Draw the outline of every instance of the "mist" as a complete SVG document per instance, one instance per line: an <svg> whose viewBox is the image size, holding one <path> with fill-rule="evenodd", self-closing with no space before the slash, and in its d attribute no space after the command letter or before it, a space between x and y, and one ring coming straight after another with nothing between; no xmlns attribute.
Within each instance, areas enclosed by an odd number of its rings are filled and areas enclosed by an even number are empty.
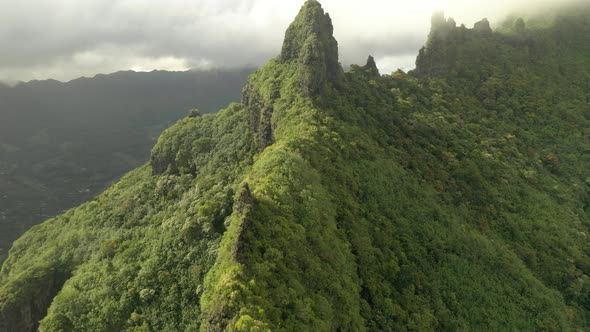
<svg viewBox="0 0 590 332"><path fill-rule="evenodd" d="M130 69L138 71L163 70L186 70L192 68L229 68L262 65L279 52L284 32L302 4L302 0L273 1L269 0L172 0L168 1L144 0L22 0L0 2L0 42L3 46L0 52L0 81L12 81L53 78L60 80ZM566 0L548 0L544 1L522 0L475 1L471 0L431 0L397 1L367 0L362 2L349 0L322 0L323 6L333 19L336 37L340 45L340 58L343 65L364 62L368 54L374 55L382 72L387 73L399 68L407 70L413 68L415 56L427 38L432 11L441 10L458 22L469 26L486 16L494 27L508 15L514 13L523 16L532 15L574 2Z"/></svg>

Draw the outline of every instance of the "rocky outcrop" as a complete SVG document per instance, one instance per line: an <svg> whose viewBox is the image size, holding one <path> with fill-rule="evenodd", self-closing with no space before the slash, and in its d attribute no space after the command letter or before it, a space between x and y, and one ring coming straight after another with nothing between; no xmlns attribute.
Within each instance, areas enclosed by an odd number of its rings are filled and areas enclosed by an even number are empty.
<svg viewBox="0 0 590 332"><path fill-rule="evenodd" d="M364 73L369 77L371 78L375 78L380 76L380 74L373 56L369 56L367 60L367 62L363 68Z"/></svg>
<svg viewBox="0 0 590 332"><path fill-rule="evenodd" d="M312 98L323 93L329 85L337 86L339 81L343 80L344 72L338 60L338 44L333 35L333 27L331 19L316 0L308 0L303 6L295 20L289 27L286 33L281 53L277 60L279 65L295 68L290 79L297 83L296 88L300 88L303 96ZM255 78L247 84L242 93L242 105L249 111L251 128L256 134L257 145L261 151L275 142L273 116L276 110L275 101L280 98L280 91L282 86L287 83L284 78L280 79L266 77L261 84Z"/></svg>
<svg viewBox="0 0 590 332"><path fill-rule="evenodd" d="M244 240L248 231L251 227L253 220L252 212L254 201L250 191L248 183L242 183L236 202L236 211L239 221L239 234L236 243L236 247L234 257L237 262L242 262L244 253L246 249L244 246L247 242Z"/></svg>
<svg viewBox="0 0 590 332"><path fill-rule="evenodd" d="M490 24L488 20L484 18L480 21L475 23L474 26L473 30L478 33L485 34L490 34L493 32L490 26Z"/></svg>
<svg viewBox="0 0 590 332"><path fill-rule="evenodd" d="M23 282L28 282L33 283L37 286L29 288L30 292L27 294L15 294L12 296L19 296L21 300L0 311L0 332L36 332L39 325L39 321L45 317L48 308L56 295L62 287L69 274L55 268L48 268L46 269L40 269L34 276L35 280L23 280ZM4 300L0 295L0 308L3 304Z"/></svg>
<svg viewBox="0 0 590 332"><path fill-rule="evenodd" d="M487 19L484 19L476 23L472 29L468 29L463 25L457 27L457 23L451 18L446 19L442 12L438 12L433 15L431 22L431 30L426 45L419 52L416 62L416 68L412 72L413 75L420 78L430 78L439 76L446 73L461 70L459 62L464 58L471 58L463 53L463 49L470 50L477 49L481 49L480 53L485 56L485 40L492 38L494 34ZM480 43L473 41L483 41ZM465 44L469 44L468 48Z"/></svg>
<svg viewBox="0 0 590 332"><path fill-rule="evenodd" d="M269 98L264 98L254 84L250 83L243 89L242 100L242 105L250 112L250 124L251 128L256 135L257 145L261 151L274 143L273 127L272 122L272 116L274 112L273 103L279 96L278 90Z"/></svg>
<svg viewBox="0 0 590 332"><path fill-rule="evenodd" d="M329 14L325 13L318 1L310 0L304 4L295 20L287 30L280 57L281 62L289 62L293 61L301 63L301 88L306 96L312 96L322 93L328 81L333 82L342 77L343 71L338 61L338 44L333 35L333 26Z"/></svg>

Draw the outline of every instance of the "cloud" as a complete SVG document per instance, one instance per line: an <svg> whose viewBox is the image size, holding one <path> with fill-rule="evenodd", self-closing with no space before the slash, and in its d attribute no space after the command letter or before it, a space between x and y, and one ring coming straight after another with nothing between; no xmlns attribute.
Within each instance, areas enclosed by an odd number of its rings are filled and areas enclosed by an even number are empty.
<svg viewBox="0 0 590 332"><path fill-rule="evenodd" d="M135 68L142 70L160 69L181 70L196 67L236 67L262 64L279 52L284 32L302 4L303 0L86 0L20 0L0 2L0 71L0 79L19 80L54 78L65 80L81 76ZM364 62L368 54L373 54L386 72L397 67L408 67L426 38L429 28L431 12L441 8L458 21L470 25L484 17L489 17L493 24L511 12L564 4L564 0L545 0L542 7L539 0L505 0L485 1L463 0L322 0L322 4L334 21L336 37L339 41L341 60L344 64Z"/></svg>

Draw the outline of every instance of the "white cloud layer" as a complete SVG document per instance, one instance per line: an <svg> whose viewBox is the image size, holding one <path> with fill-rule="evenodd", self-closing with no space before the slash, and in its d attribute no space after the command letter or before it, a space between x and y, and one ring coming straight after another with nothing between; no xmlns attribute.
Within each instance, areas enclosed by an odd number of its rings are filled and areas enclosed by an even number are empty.
<svg viewBox="0 0 590 332"><path fill-rule="evenodd" d="M145 70L159 69L178 70L199 67L237 67L262 64L279 52L286 28L303 4L302 0L33 0L0 0L0 80L23 80L53 78L63 80L126 69ZM334 21L336 37L340 45L341 60L344 64L357 63L363 64L368 54L373 54L383 72L390 72L398 68L411 69L418 50L425 40L429 29L431 13L439 8L459 22L470 26L485 16L496 23L512 12L526 13L550 6L561 6L569 0L497 0L491 1L469 0L320 0Z"/></svg>

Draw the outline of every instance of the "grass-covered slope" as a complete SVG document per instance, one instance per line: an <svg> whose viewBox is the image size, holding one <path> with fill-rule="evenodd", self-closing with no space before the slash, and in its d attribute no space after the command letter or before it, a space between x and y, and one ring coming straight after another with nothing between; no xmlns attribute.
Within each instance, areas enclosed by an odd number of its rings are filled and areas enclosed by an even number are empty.
<svg viewBox="0 0 590 332"><path fill-rule="evenodd" d="M154 147L150 164L134 171L93 201L34 228L16 243L0 274L0 330L33 330L38 319L40 331L314 331L483 330L562 331L590 329L589 190L590 44L578 34L589 30L588 12L581 11L534 29L516 25L514 31L492 32L483 21L474 29L457 28L449 21L436 20L427 46L421 51L415 72L380 76L373 59L344 73L338 62L338 52L329 17L315 0L309 0L287 32L281 55L252 75L244 89L242 101L215 115L188 117L166 131Z"/></svg>

